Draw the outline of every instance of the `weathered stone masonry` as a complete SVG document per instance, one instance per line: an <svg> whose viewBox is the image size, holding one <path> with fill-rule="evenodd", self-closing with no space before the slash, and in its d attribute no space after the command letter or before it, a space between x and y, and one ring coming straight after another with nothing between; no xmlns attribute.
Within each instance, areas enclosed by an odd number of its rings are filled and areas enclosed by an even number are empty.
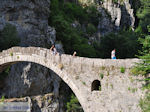
<svg viewBox="0 0 150 112"><path fill-rule="evenodd" d="M24 61L36 63L44 66L52 70L53 71L60 77L64 80L73 91L77 97L83 108L85 112L115 112L119 111L126 112L139 112L141 111L139 107L138 108L138 103L141 97L143 97L144 93L144 92L139 89L142 87L143 82L138 83L137 79L141 79L144 77L137 77L131 76L130 72L130 68L134 65L134 63L140 61L137 59L124 59L126 60L120 59L115 60L107 59L101 59L77 57L73 57L70 55L62 54L61 56L57 55L53 55L49 50L49 49L37 47L13 47L0 53L0 71L1 71L6 67L11 64ZM92 83L95 79L96 80L100 81L101 89L102 90L92 91ZM125 68L125 73L121 73L120 70L121 67ZM95 86L97 85L96 83Z"/></svg>

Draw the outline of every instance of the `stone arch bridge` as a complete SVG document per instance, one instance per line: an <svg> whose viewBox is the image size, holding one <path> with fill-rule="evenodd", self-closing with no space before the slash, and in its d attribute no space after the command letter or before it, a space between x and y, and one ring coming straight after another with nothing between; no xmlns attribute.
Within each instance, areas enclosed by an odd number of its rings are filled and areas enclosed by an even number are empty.
<svg viewBox="0 0 150 112"><path fill-rule="evenodd" d="M123 110L122 112L127 112L131 111L140 112L140 108L137 105L142 93L139 88L140 88L142 84L137 83L136 78L131 76L129 70L132 67L134 63L140 61L137 59L124 59L126 60L120 59L115 60L107 59L100 59L92 58L74 57L70 55L62 54L61 56L52 54L49 49L37 47L13 47L7 50L3 50L0 54L0 72L9 65L19 62L23 61L36 63L44 66L54 71L57 75L63 79L66 84L70 87L77 97L85 112L119 112ZM134 88L136 88L134 94L130 91ZM124 69L122 74L120 69Z"/></svg>

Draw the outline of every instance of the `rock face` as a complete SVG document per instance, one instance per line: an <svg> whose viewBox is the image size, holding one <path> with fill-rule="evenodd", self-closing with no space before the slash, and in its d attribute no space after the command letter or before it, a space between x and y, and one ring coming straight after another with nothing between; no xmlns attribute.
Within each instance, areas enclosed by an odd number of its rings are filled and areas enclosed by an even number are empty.
<svg viewBox="0 0 150 112"><path fill-rule="evenodd" d="M30 107L31 112L57 112L59 111L59 107L58 103L59 104L57 99L54 99L54 95L51 93L43 95L38 95L29 97L15 98L9 99L5 99L5 102L28 102L28 104L31 108Z"/></svg>
<svg viewBox="0 0 150 112"><path fill-rule="evenodd" d="M133 28L134 28L135 18L133 13L133 9L131 7L131 3L130 5L129 0L118 0L118 3L113 3L112 0L105 0L103 4L102 3L102 7L104 7L110 14L112 19L112 23L113 21L116 27L120 27L131 26Z"/></svg>
<svg viewBox="0 0 150 112"><path fill-rule="evenodd" d="M120 29L127 28L131 27L133 31L134 29L135 19L132 7L131 8L130 0L116 0L119 2L113 2L113 0L89 0L79 0L79 4L80 3L86 6L87 4L87 6L91 4L95 4L96 5L98 10L101 15L101 17L99 19L99 23L97 27L98 31L97 30L97 34L93 39L93 40L100 41L100 37L106 35L111 32L115 32L119 30Z"/></svg>
<svg viewBox="0 0 150 112"><path fill-rule="evenodd" d="M1 3L0 8L0 29L4 29L3 28L7 22L8 23L15 25L18 31L18 34L21 39L21 46L40 46L44 47L48 44L53 43L55 40L55 30L49 26L48 25L48 18L50 11L49 12L50 1L48 0L39 1L41 0L26 0L22 1L14 0L8 0L6 1L0 0Z"/></svg>
<svg viewBox="0 0 150 112"><path fill-rule="evenodd" d="M18 36L21 38L20 46L33 46L48 47L48 48L54 43L56 39L55 37L56 33L55 29L49 26L48 25L48 19L50 12L49 8L50 6L50 0L19 0L0 0L0 30L3 30L4 26L9 23L10 24L15 25L18 32ZM46 94L44 93L54 92L54 94L56 98L56 100L58 100L57 98L59 94L59 85L61 81L61 80L55 73L48 69L42 66L32 63L23 62L12 66L11 69L10 73L7 79L6 78L5 86L3 89L3 93L5 93L5 96L10 97L17 97L31 95ZM56 47L58 46L59 51L63 53L62 45L57 43ZM57 101L53 104L59 105L59 101ZM47 107L47 111L49 110Z"/></svg>
<svg viewBox="0 0 150 112"><path fill-rule="evenodd" d="M99 34L103 35L102 36L113 31L119 30L120 28L124 28L131 27L134 31L135 16L134 18L133 8L132 10L131 5L129 1L130 0L118 0L118 3L111 2L113 1L111 0L104 0L104 2L98 2L96 3L100 5L99 6L98 9L101 14L102 14L102 18L101 18L98 26L98 30Z"/></svg>

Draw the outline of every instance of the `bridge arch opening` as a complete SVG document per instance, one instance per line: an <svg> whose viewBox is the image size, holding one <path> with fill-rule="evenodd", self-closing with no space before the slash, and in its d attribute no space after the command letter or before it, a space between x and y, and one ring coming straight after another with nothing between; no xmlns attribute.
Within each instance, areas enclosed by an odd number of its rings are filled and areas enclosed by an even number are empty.
<svg viewBox="0 0 150 112"><path fill-rule="evenodd" d="M60 78L62 79L61 84L60 82L59 95L61 95L62 98L62 91L64 91L64 88L61 87L63 83L63 86L67 86L69 87L65 89L65 91L69 91L69 93L63 95L66 95L64 97L71 97L72 93L76 99L77 98L79 102L78 101L78 106L81 106L80 109L82 112L84 109L84 108L82 104L82 102L80 102L80 99L78 93L77 95L73 88L70 87L72 87L71 84L67 83L66 80L65 80L61 77L62 76L58 74L59 72L60 71L55 71L55 70L45 66L43 64L34 62L35 61L31 62L33 61L13 61L15 62L11 61L13 62L9 61L11 62L1 64L0 67L0 73L4 72L7 68L14 64L23 63L21 62L31 63L35 64L40 65L49 69L54 73ZM28 96L32 96L30 95L26 95L23 97ZM63 99L62 99L60 100L67 101ZM2 95L0 92L0 97ZM72 99L70 98L70 103ZM9 98L14 98L12 97L8 97ZM1 86L0 84L0 88L1 90ZM55 88L53 87L52 86L53 89L52 90ZM69 82L73 83L70 81L69 81ZM54 92L53 90L52 92ZM47 94L46 92L45 94ZM7 95L6 97L7 99ZM69 100L68 101L69 103Z"/></svg>
<svg viewBox="0 0 150 112"><path fill-rule="evenodd" d="M92 83L91 87L91 91L101 91L101 82L98 80L94 80Z"/></svg>

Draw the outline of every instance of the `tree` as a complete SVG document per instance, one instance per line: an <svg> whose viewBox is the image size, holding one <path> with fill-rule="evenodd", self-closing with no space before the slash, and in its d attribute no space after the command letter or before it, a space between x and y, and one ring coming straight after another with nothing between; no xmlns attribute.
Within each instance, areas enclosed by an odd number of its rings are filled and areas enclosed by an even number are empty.
<svg viewBox="0 0 150 112"><path fill-rule="evenodd" d="M69 102L67 102L67 112L83 112L83 110L78 100L73 93L71 96L71 98Z"/></svg>
<svg viewBox="0 0 150 112"><path fill-rule="evenodd" d="M115 48L116 50L116 55L118 59L127 58L131 58L135 57L135 54L138 54L138 50L140 46L138 42L138 34L132 31L121 31L117 33L111 33L103 37L102 36L100 41L101 41L100 45L96 44L95 43L95 48L97 51L97 53L98 57L105 58L110 58L110 54L113 49Z"/></svg>
<svg viewBox="0 0 150 112"><path fill-rule="evenodd" d="M17 32L16 27L10 24L6 24L6 25L2 31L0 33L0 50L7 49L13 46L14 46L18 45L20 40L19 39L17 35Z"/></svg>

